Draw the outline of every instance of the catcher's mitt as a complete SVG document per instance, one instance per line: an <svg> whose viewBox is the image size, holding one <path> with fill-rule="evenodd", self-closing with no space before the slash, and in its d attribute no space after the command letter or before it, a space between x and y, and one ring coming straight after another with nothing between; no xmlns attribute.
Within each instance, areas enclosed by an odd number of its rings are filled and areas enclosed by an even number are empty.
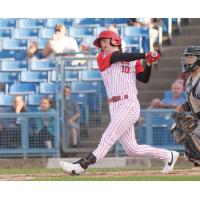
<svg viewBox="0 0 200 200"><path fill-rule="evenodd" d="M174 112L172 115L172 117L176 123L179 128L185 133L192 133L195 129L197 127L197 123L198 119L196 115L194 113L190 112Z"/></svg>

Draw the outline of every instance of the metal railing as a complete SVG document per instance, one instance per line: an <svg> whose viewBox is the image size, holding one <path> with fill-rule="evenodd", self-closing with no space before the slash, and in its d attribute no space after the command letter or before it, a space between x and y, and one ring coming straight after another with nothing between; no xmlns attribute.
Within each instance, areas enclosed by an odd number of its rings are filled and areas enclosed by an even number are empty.
<svg viewBox="0 0 200 200"><path fill-rule="evenodd" d="M135 126L136 137L138 144L146 144L157 147L176 150L182 152L184 149L183 145L181 145L177 144L172 135L170 131L173 121L171 117L172 112L176 111L175 110L169 109L143 109L142 108L140 117L138 121ZM125 153L120 143L118 141L115 146L115 156L119 156L124 154Z"/></svg>
<svg viewBox="0 0 200 200"><path fill-rule="evenodd" d="M43 112L35 113L28 112L26 113L22 113L18 114L14 113L1 113L0 116L0 157L16 157L45 156L60 157L60 138L59 127L56 119L58 117L56 112L48 113L41 113ZM46 126L43 124L48 123L49 120L51 124Z"/></svg>

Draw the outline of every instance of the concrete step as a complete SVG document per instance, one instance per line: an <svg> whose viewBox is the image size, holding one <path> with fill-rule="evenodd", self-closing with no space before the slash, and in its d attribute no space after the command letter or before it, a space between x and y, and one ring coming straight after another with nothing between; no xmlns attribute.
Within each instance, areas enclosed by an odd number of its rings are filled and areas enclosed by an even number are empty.
<svg viewBox="0 0 200 200"><path fill-rule="evenodd" d="M137 83L139 89L138 90L139 94L142 91L147 91L156 90L154 91L159 90L163 90L171 88L171 84L174 80L174 78L171 79L170 77L167 79L153 79L149 81L150 82L146 84L138 82Z"/></svg>
<svg viewBox="0 0 200 200"><path fill-rule="evenodd" d="M157 70L152 70L151 77L150 76L151 81L153 79L163 78L164 79L168 79L168 77L175 79L176 79L178 74L180 73L180 69L176 67L174 68L163 68L163 66L162 66Z"/></svg>
<svg viewBox="0 0 200 200"><path fill-rule="evenodd" d="M140 93L139 92L138 98L140 102L148 102L150 105L151 100L155 98L163 98L164 93L163 90L157 90L159 91L152 90L150 91L144 91Z"/></svg>
<svg viewBox="0 0 200 200"><path fill-rule="evenodd" d="M187 44L183 44L178 46L170 46L163 48L162 55L162 57L161 58L170 59L170 57L175 58L177 59L178 57L180 62L180 57L182 56L183 52L188 45ZM160 58L160 61L159 62L162 60Z"/></svg>
<svg viewBox="0 0 200 200"><path fill-rule="evenodd" d="M181 35L179 36L174 38L171 43L173 44L171 45L178 46L183 46L183 45L187 46L198 45L196 44L200 43L200 39L199 35L191 35L193 36L187 35Z"/></svg>
<svg viewBox="0 0 200 200"><path fill-rule="evenodd" d="M190 18L189 21L189 26L196 25L196 26L200 26L200 18Z"/></svg>
<svg viewBox="0 0 200 200"><path fill-rule="evenodd" d="M200 31L200 23L199 26L194 25L190 26L181 27L180 30L180 35L183 36L189 36L198 35Z"/></svg>

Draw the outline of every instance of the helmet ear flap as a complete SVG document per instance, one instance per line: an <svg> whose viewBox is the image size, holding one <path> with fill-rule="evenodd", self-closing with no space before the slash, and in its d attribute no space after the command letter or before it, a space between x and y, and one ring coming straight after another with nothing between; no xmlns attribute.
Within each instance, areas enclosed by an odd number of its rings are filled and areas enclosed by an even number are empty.
<svg viewBox="0 0 200 200"><path fill-rule="evenodd" d="M115 46L117 46L121 44L121 38L112 38L111 40L111 44Z"/></svg>

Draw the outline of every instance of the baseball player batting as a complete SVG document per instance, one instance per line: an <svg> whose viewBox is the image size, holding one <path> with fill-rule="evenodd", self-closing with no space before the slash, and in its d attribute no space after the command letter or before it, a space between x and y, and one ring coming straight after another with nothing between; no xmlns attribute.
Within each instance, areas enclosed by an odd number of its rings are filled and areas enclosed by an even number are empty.
<svg viewBox="0 0 200 200"><path fill-rule="evenodd" d="M146 145L138 145L135 136L134 125L138 120L140 113L140 106L137 97L136 79L144 83L148 83L150 76L152 63L157 62L160 56L158 52L136 53L122 53L121 45L122 43L121 37L115 32L106 30L108 31L102 31L94 42L94 46L99 47L101 51L97 57L97 61L102 78L107 91L110 116L111 116L111 121L107 128L103 134L99 144L94 151L76 162L72 163L61 161L60 165L64 172L71 174L79 175L85 171L89 166L95 163L99 160L105 157L107 153L117 140L119 141L126 152L130 157L139 156L150 157L163 160L165 164L161 172L162 173L167 173L171 172L179 156L179 153L175 151L171 151ZM140 59L146 59L145 68L140 63Z"/></svg>

